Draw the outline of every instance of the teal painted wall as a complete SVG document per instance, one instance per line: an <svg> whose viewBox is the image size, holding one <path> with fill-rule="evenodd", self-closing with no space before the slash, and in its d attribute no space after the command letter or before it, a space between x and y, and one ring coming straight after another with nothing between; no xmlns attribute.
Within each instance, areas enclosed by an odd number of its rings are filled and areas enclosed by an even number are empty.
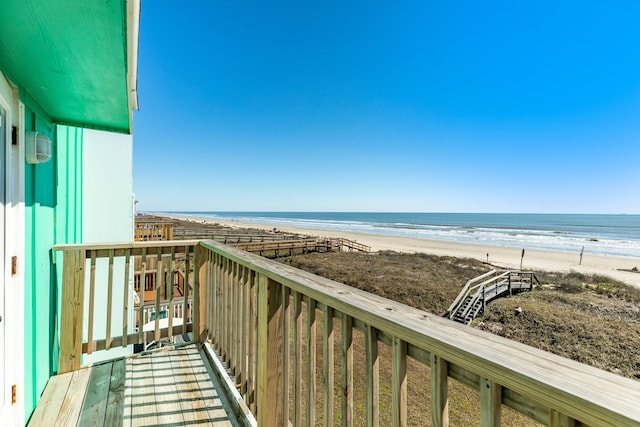
<svg viewBox="0 0 640 427"><path fill-rule="evenodd" d="M25 131L33 130L47 134L52 140L52 158L49 162L37 165L27 164L25 168L25 213L26 217L25 258L25 415L28 420L51 375L57 371L58 351L58 312L60 293L56 278L62 273L57 271L55 256L51 248L57 243L80 243L82 236L82 130L64 126L54 126L43 114L39 113L37 105L30 105L28 98L25 102Z"/></svg>
<svg viewBox="0 0 640 427"><path fill-rule="evenodd" d="M55 192L55 168L56 156L54 150L52 159L45 164L25 166L25 309L25 405L26 417L29 417L43 390L53 369L50 356L53 352L54 334L54 318L56 295L51 249L55 236L54 218L56 201ZM33 106L25 105L25 131L33 130L47 134L55 144L53 125L34 111Z"/></svg>

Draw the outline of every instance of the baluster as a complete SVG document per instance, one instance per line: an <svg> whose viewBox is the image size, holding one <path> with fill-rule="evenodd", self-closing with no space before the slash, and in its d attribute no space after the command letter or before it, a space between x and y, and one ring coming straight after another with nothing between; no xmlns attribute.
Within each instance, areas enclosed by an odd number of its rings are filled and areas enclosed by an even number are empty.
<svg viewBox="0 0 640 427"><path fill-rule="evenodd" d="M93 336L94 314L95 285L96 259L96 250L91 250L90 276L89 297L89 301L88 306L89 310L88 317L88 345L87 354L92 354L94 346Z"/></svg>
<svg viewBox="0 0 640 427"><path fill-rule="evenodd" d="M377 330L368 324L365 331L366 349L366 359L365 363L366 375L366 427L378 427L379 423L379 370L378 347Z"/></svg>
<svg viewBox="0 0 640 427"><path fill-rule="evenodd" d="M343 313L342 316L341 335L342 347L342 376L341 380L342 388L342 424L344 427L353 425L353 412L354 408L353 397L353 340L352 335L353 319L349 316Z"/></svg>
<svg viewBox="0 0 640 427"><path fill-rule="evenodd" d="M431 392L432 420L433 427L449 427L448 397L448 363L447 361L432 353L430 357Z"/></svg>
<svg viewBox="0 0 640 427"><path fill-rule="evenodd" d="M114 250L109 248L108 271L107 294L106 330L105 343L105 350L109 350L111 346L111 329L113 297L113 274Z"/></svg>
<svg viewBox="0 0 640 427"><path fill-rule="evenodd" d="M305 297L307 309L307 338L306 342L307 346L307 361L306 372L307 394L307 404L306 421L307 426L315 426L315 410L316 388L316 301L309 297Z"/></svg>

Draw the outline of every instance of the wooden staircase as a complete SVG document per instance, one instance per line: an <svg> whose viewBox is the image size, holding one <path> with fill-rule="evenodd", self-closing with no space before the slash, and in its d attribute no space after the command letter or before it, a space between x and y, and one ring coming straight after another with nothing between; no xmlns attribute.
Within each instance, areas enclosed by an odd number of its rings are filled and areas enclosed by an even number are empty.
<svg viewBox="0 0 640 427"><path fill-rule="evenodd" d="M517 270L492 270L484 274L468 281L449 308L444 316L461 323L469 324L478 316L483 313L487 303L497 298L531 290L535 283L540 284L534 273Z"/></svg>

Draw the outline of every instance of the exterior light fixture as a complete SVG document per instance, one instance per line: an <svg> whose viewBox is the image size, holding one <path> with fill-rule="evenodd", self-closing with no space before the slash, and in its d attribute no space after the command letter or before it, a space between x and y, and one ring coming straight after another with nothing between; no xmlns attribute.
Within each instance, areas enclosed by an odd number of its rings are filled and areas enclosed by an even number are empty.
<svg viewBox="0 0 640 427"><path fill-rule="evenodd" d="M25 155L27 163L34 164L44 163L50 160L51 156L51 141L48 136L42 133L33 131L29 131L26 135L26 140Z"/></svg>

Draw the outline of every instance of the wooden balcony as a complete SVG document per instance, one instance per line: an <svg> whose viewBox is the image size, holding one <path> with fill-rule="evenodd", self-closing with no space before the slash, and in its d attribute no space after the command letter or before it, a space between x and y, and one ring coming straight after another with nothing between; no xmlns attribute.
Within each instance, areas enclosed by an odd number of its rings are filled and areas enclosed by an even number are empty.
<svg viewBox="0 0 640 427"><path fill-rule="evenodd" d="M449 426L449 404L457 398L452 391L451 379L478 391L478 425L499 426L505 411L515 412L540 424L552 426L632 426L640 424L640 383L450 321L440 317L211 241L162 241L115 245L73 245L56 247L64 253L59 373L81 372L83 354L152 342L170 343L190 332L195 348L214 348L219 360L208 352L212 365L201 357L174 362L178 365L206 362L227 387L229 405L241 424L250 424L254 416L259 426L306 425L387 425L418 425ZM184 257L183 270L192 288L184 298L194 298L189 315L184 309L180 321L174 321L175 303L170 292L167 309L170 315L164 323L156 315L148 332L132 318L143 319L144 301L130 307L126 296L116 302L113 289L131 289L132 259L138 257L144 270L147 258L154 257L156 272L173 271L177 257ZM140 384L127 391L125 387L124 397L140 394L153 399L181 400L182 407L170 410L186 419L197 409L181 399L178 389L160 395L155 386ZM407 411L413 403L407 392L407 384L414 381L414 368L429 371L427 383L417 385L426 392L430 405L420 414ZM40 405L53 396L75 393L73 380L65 393L57 386L59 376L51 379ZM96 301L98 276L103 278L106 300ZM172 367L177 349L162 355ZM159 313L162 302L159 290L156 294L155 311ZM166 406L156 403L155 416L161 417ZM125 413L122 417L125 424L139 419ZM390 366L390 377L381 374L381 365ZM140 357L124 359L134 367ZM104 306L108 307L104 316L95 314ZM155 281L165 280L161 272ZM95 398L103 402L109 397Z"/></svg>

